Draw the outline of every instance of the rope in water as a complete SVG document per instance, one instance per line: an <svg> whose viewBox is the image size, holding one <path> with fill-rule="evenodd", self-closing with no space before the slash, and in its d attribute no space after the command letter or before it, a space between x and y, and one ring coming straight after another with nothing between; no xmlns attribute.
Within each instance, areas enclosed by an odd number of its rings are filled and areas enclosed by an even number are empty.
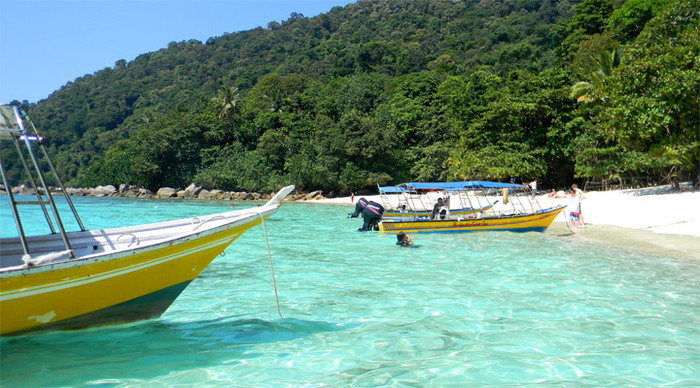
<svg viewBox="0 0 700 388"><path fill-rule="evenodd" d="M271 256L268 239L265 223L264 217L263 217L261 212L257 212L260 217L263 228L268 257L269 264L272 278L275 297L276 303L277 311L281 319L284 320L284 319L280 311L280 306L279 302L277 289L275 277Z"/></svg>

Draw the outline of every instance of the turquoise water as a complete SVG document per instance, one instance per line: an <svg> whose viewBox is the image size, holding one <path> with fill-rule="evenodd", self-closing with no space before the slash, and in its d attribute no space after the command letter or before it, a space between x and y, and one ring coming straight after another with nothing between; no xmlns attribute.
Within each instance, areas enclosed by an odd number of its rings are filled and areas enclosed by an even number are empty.
<svg viewBox="0 0 700 388"><path fill-rule="evenodd" d="M510 386L514 385L655 387L661 385L700 386L700 268L696 262L653 256L550 233L486 233L412 236L419 249L397 248L394 235L355 232L362 220L346 218L350 207L289 203L266 222L283 319L277 313L262 227L258 226L240 237L195 280L160 319L70 332L53 332L0 339L1 386L240 386L244 387L319 386ZM86 198L76 198L76 204L87 227L98 228L213 213L228 209L228 203ZM7 205L2 202L2 234L11 233ZM236 203L241 208L252 204Z"/></svg>

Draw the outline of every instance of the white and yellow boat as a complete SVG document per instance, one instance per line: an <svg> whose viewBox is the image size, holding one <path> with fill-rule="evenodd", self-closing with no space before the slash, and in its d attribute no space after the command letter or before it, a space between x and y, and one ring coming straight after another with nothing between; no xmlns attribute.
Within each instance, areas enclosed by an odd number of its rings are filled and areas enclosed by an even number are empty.
<svg viewBox="0 0 700 388"><path fill-rule="evenodd" d="M408 209L395 218L385 217L379 224L379 230L385 233L459 233L483 231L535 232L544 232L565 206L541 209L535 200L530 199L531 194L524 191L523 186L515 184L483 181L464 181L460 182L426 182L401 184L395 192L411 193L408 195L425 197L430 196L443 198L449 196L451 201L460 203L459 209L477 209L468 213L450 211L448 200L445 207L429 213ZM411 201L403 201L411 206Z"/></svg>
<svg viewBox="0 0 700 388"><path fill-rule="evenodd" d="M284 198L293 190L294 186L285 187L263 206L199 217L128 227L90 231L85 229L62 185L61 187L82 231L66 232L42 174L37 174L46 195L37 195L37 201L27 202L16 201L11 190L7 190L19 237L0 239L0 335L17 334L40 329L56 329L79 328L101 324L127 322L158 317L164 312L185 288L209 263L246 230L259 224L276 212ZM25 143L33 163L38 166L32 147L32 142L43 148L36 130L30 136L24 128L18 110L12 107L0 107L0 138L13 142L18 150L21 143ZM25 236L17 207L23 204L41 205L53 234L38 236ZM0 168L5 186L9 188L6 171L0 159ZM55 225L49 216L49 210L53 212Z"/></svg>

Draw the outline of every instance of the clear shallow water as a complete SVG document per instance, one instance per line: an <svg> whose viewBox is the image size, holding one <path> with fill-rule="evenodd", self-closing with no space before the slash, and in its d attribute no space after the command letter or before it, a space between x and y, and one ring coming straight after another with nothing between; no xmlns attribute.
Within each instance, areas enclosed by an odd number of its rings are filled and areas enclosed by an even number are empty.
<svg viewBox="0 0 700 388"><path fill-rule="evenodd" d="M289 203L266 222L275 269L283 319L277 314L262 228L258 226L244 234L200 275L160 319L70 332L53 332L0 339L0 375L3 386L272 386L479 386L528 385L573 386L700 386L700 269L695 262L652 256L552 234L479 233L456 235L412 235L419 248L408 249L395 246L395 236L356 232L361 220L347 218L348 207ZM226 211L229 203L77 198L75 203L88 228L103 228ZM2 235L11 234L7 205L2 202Z"/></svg>

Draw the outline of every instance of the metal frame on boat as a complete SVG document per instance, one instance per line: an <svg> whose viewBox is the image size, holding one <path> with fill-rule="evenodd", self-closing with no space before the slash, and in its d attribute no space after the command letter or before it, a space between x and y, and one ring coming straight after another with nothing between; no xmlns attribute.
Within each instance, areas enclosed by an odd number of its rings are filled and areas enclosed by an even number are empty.
<svg viewBox="0 0 700 388"><path fill-rule="evenodd" d="M559 206L543 209L523 185L486 181L463 181L459 182L423 182L407 183L393 187L383 187L379 189L383 200L389 199L387 208L403 210L398 213L391 211L388 217L386 212L379 226L379 230L386 233L457 233L481 231L544 232L565 206ZM443 207L433 209L432 205L436 203L438 198L445 198ZM394 199L386 195L393 192Z"/></svg>
<svg viewBox="0 0 700 388"><path fill-rule="evenodd" d="M284 199L295 187L287 185L263 206L205 216L134 226L90 231L85 228L53 167L34 127L32 133L25 128L20 113L16 107L1 106L0 111L0 142L11 141L29 176L37 176L30 179L37 197L37 201L19 201L13 195L4 164L0 161L0 168L18 233L18 237L0 238L0 335L17 334L40 329L56 329L79 328L100 324L128 322L160 316L186 287L213 259L246 230L259 224L276 212ZM38 145L80 227L80 231L66 232L59 211L44 178L32 142ZM41 205L51 234L26 237L18 210L19 205ZM28 156L35 170L31 170L24 155ZM23 143L27 147L24 153L21 148Z"/></svg>
<svg viewBox="0 0 700 388"><path fill-rule="evenodd" d="M423 219L432 215L434 204L444 191L428 191L424 193L420 193L415 190L400 186L378 186L379 191L382 202L386 207L383 217L385 219L407 218L408 219ZM463 198L458 197L456 203L447 202L444 207L453 217L462 217L471 215L491 209L495 203L489 203L482 206L472 207L472 203L464 203L470 201L462 201ZM460 191L450 190L443 193L448 195L448 199L450 193L460 195Z"/></svg>

